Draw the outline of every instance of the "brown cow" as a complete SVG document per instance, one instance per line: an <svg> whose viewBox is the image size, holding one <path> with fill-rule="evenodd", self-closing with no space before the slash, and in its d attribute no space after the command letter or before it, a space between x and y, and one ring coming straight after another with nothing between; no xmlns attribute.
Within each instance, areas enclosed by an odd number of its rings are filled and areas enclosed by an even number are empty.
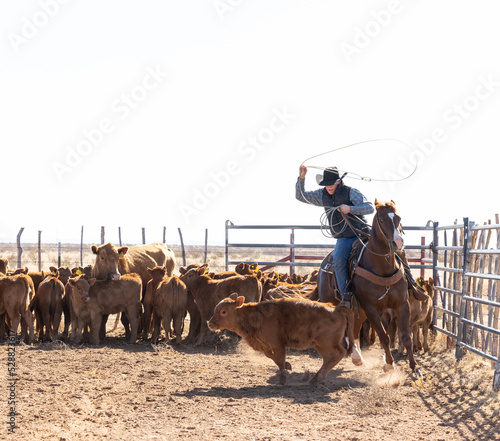
<svg viewBox="0 0 500 441"><path fill-rule="evenodd" d="M61 281L64 286L68 283L69 279L69 278L73 276L72 271L68 266L64 267L61 267L57 268L53 266L49 268L53 274L57 274L57 278Z"/></svg>
<svg viewBox="0 0 500 441"><path fill-rule="evenodd" d="M256 274L258 271L258 264L256 263L249 264L242 262L235 266L235 272L241 275L247 275Z"/></svg>
<svg viewBox="0 0 500 441"><path fill-rule="evenodd" d="M27 276L27 279L30 286L29 295L29 301L30 303L32 299L35 294L37 286L36 287L32 278L29 274L28 268L27 267L25 268L19 268L15 270L12 274L9 273L9 275L13 275L23 274ZM47 275L50 273L46 273Z"/></svg>
<svg viewBox="0 0 500 441"><path fill-rule="evenodd" d="M281 283L276 279L268 278L262 282L262 299L269 300L283 298L292 298L296 297L309 299L309 297L315 288L316 285L310 284L305 285L301 284L295 284Z"/></svg>
<svg viewBox="0 0 500 441"><path fill-rule="evenodd" d="M64 316L64 329L62 335L63 339L67 339L69 336L69 329L71 322L71 316L73 309L72 307L71 294L72 289L68 279L68 282L65 286L65 293L62 300L62 304ZM73 278L81 276L87 280L91 280L91 275L92 265L88 265L82 269L81 267L73 268L71 271L72 275L71 278ZM103 340L105 337L105 324L103 320L101 336ZM84 338L88 333L86 327L84 330Z"/></svg>
<svg viewBox="0 0 500 441"><path fill-rule="evenodd" d="M128 247L124 246L117 249L113 244L108 243L99 247L92 245L91 250L96 256L96 260L92 270L92 277L101 280L116 280L120 278L120 275L135 273L139 274L142 280L142 292L141 301L146 293L147 282L152 278L147 268L152 268L156 266L163 266L166 268L168 277L172 275L175 267L175 259L174 252L164 244L158 243ZM127 318L122 316L122 322L126 328L128 327Z"/></svg>
<svg viewBox="0 0 500 441"><path fill-rule="evenodd" d="M161 266L157 266L153 268L148 268L151 278L147 283L145 294L143 300L142 299L144 309L142 317L142 336L145 341L148 337L148 331L150 327L150 323L153 311L153 307L154 297L156 290L160 282L162 281L166 274L166 268Z"/></svg>
<svg viewBox="0 0 500 441"><path fill-rule="evenodd" d="M214 272L207 273L208 276L213 279L216 280L224 279L230 277L236 276L240 275L236 272L234 271L224 271L216 273Z"/></svg>
<svg viewBox="0 0 500 441"><path fill-rule="evenodd" d="M316 269L312 271L308 278L309 282L313 282L313 283L317 282L319 270Z"/></svg>
<svg viewBox="0 0 500 441"><path fill-rule="evenodd" d="M30 293L32 289L32 281L25 274L21 274L13 276L0 276L0 309L1 331L0 339L5 336L5 314L10 320L10 330L16 334L21 318L28 327L28 342L32 344L34 337L33 317L29 309L29 296L34 294Z"/></svg>
<svg viewBox="0 0 500 441"><path fill-rule="evenodd" d="M70 279L72 306L72 325L71 338L77 345L81 340L82 328L90 322L90 342L94 345L99 344L101 326L103 315L125 313L130 323L130 331L126 333L129 343L136 343L141 310L141 303L142 281L138 274L133 273L122 276L119 280L99 281L95 279L86 280L83 276Z"/></svg>
<svg viewBox="0 0 500 441"><path fill-rule="evenodd" d="M140 245L129 247L124 246L117 249L113 244L108 243L99 247L92 245L91 249L96 256L96 260L92 270L92 277L101 280L117 280L122 275L132 273L136 273L140 275L145 290L147 282L151 277L147 269L157 266L164 266L167 270L167 275L171 276L175 267L175 257L173 251L160 243L145 245Z"/></svg>
<svg viewBox="0 0 500 441"><path fill-rule="evenodd" d="M190 317L189 326L189 330L188 335L185 341L187 343L191 343L195 341L198 336L200 332L201 326L201 315L198 307L194 299L192 292L188 288L187 292L188 294L187 307L187 311ZM183 275L189 270L195 268L206 268L208 264L204 263L203 265L191 264L186 267L179 268L179 272Z"/></svg>
<svg viewBox="0 0 500 441"><path fill-rule="evenodd" d="M428 333L431 326L434 307L433 303L434 295L434 282L432 276L427 281L422 278L417 279L417 283L424 288L429 297L426 301L418 301L411 295L409 295L410 309L411 313L410 318L410 324L413 335L413 350L418 351L423 348L424 352L429 352L428 339ZM420 328L422 329L423 339L423 347L420 339Z"/></svg>
<svg viewBox="0 0 500 441"><path fill-rule="evenodd" d="M39 341L51 341L51 336L56 340L59 336L59 327L62 315L62 299L64 291L64 285L58 278L58 273L56 272L48 276L41 282L35 295L30 304L30 310L35 312L37 320L37 328L39 325Z"/></svg>
<svg viewBox="0 0 500 441"><path fill-rule="evenodd" d="M353 312L347 307L340 305L334 308L329 304L293 299L283 299L244 304L244 298L235 293L218 304L208 325L211 330L220 330L227 329L240 335L254 350L262 352L276 363L279 369L279 382L284 385L286 381L286 369L291 370L291 365L286 361L286 348L303 349L314 347L323 359L323 365L310 381L311 384L322 383L332 368L340 362L342 358L352 352L354 340L353 324L354 320ZM346 335L348 339L348 345L345 340Z"/></svg>
<svg viewBox="0 0 500 441"><path fill-rule="evenodd" d="M51 275L51 272L45 272L43 271L39 272L35 272L29 271L27 267L25 268L20 268L16 269L13 273L15 275L20 274L24 274L29 276L32 282L34 290L33 291L30 295L33 296L35 295L41 282L48 276ZM30 301L33 300L31 296Z"/></svg>
<svg viewBox="0 0 500 441"><path fill-rule="evenodd" d="M160 282L154 294L153 310L154 324L154 331L152 337L152 342L157 343L160 333L162 323L168 339L168 337L171 332L171 323L173 320L173 329L175 337L175 341L177 344L181 343L183 329L184 319L186 313L187 301L187 287L178 276L173 276L164 279Z"/></svg>
<svg viewBox="0 0 500 441"><path fill-rule="evenodd" d="M0 258L0 273L6 275L8 271L8 259L2 258Z"/></svg>
<svg viewBox="0 0 500 441"><path fill-rule="evenodd" d="M201 318L200 331L195 344L199 345L203 342L207 328L207 320L212 316L215 306L223 299L235 292L244 297L249 302L253 301L258 302L261 298L261 285L258 276L253 275L239 276L235 276L219 280L214 280L205 275L205 268L202 267L198 268L193 268L184 272L181 278L191 292L200 312Z"/></svg>

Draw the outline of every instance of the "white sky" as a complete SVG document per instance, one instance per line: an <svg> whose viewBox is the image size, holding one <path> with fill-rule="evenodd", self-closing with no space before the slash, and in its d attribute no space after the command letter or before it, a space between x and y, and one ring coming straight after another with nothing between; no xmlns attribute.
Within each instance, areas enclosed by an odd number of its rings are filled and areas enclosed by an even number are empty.
<svg viewBox="0 0 500 441"><path fill-rule="evenodd" d="M39 229L44 242L79 242L81 225L85 226L85 242L99 242L101 225L107 226L108 240L117 242L117 227L121 225L124 242L140 242L141 227L146 227L148 242L162 240L163 225L167 227L167 243L179 243L177 228L181 226L186 244L202 243L208 227L210 244L223 244L226 218L237 224L318 224L322 209L297 202L294 189L300 163L312 156L353 143L380 138L396 139L418 150L421 162L411 179L394 184L345 180L362 191L368 199L395 200L405 225L422 225L431 219L444 225L467 216L481 224L500 212L497 181L499 137L500 75L498 1L422 0L418 1L248 0L137 1L123 0L11 0L0 4L1 177L4 184L4 201L0 223L0 242L14 242L19 228L24 227L23 241L36 241ZM380 142L316 158L311 165L334 166L373 177L397 172L408 153L405 146L397 160L384 158L388 151ZM312 169L306 181L307 190L317 189ZM93 134L95 146L85 142L85 132ZM246 241L263 241L251 232ZM259 149L249 143L257 137ZM75 157L77 146L83 154Z"/></svg>

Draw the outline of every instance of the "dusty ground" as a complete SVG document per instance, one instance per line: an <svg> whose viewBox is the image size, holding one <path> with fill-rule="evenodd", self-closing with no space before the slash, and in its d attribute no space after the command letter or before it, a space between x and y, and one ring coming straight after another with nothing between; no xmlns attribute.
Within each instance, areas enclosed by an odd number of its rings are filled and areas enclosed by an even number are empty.
<svg viewBox="0 0 500 441"><path fill-rule="evenodd" d="M120 331L100 347L72 346L59 342L18 346L15 355L17 381L15 389L16 422L15 435L9 435L7 345L0 346L1 372L0 439L69 441L74 440L332 440L487 440L500 439L497 429L500 405L499 394L492 392L493 372L485 360L470 355L456 367L453 351L441 352L434 343L433 355L418 355L417 360L426 376L424 380L413 383L405 360L399 360L397 373L391 375L383 374L380 347L364 352L366 364L357 368L345 358L328 376L325 387L318 389L308 385L307 380L320 366L322 360L312 351L291 351L288 358L293 369L286 386L278 386L275 365L243 344L224 338L217 343L197 348L182 345L175 348L165 343L154 346L148 343L125 344Z"/></svg>

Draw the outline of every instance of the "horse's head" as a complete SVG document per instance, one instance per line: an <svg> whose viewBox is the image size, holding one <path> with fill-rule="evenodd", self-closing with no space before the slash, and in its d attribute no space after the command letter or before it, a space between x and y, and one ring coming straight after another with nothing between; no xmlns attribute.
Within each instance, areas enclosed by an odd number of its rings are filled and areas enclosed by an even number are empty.
<svg viewBox="0 0 500 441"><path fill-rule="evenodd" d="M396 207L394 201L386 202L380 202L375 200L376 213L375 218L382 233L385 237L390 247L391 251L397 251L402 250L404 243L401 234L404 232L400 223L401 219L396 212Z"/></svg>

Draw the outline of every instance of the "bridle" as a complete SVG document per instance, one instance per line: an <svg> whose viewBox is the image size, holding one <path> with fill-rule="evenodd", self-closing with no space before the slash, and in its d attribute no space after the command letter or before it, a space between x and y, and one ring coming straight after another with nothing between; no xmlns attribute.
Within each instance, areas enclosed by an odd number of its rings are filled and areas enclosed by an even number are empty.
<svg viewBox="0 0 500 441"><path fill-rule="evenodd" d="M375 216L379 229L383 236L385 240L390 251L389 254L395 253L394 252L392 243L394 243L394 237L392 241L391 241L382 228L380 219L377 212ZM398 227L398 232L400 232L403 234L405 233L400 225ZM391 219L392 223L393 229L396 230L396 226L394 224L394 219Z"/></svg>
<svg viewBox="0 0 500 441"><path fill-rule="evenodd" d="M351 229L354 233L364 248L364 249L372 254L377 256L384 257L389 260L394 252L391 243L393 242L387 236L382 228L380 220L377 212L374 217L379 228L380 232L384 238L389 250L389 253L383 254L377 253L367 248L366 244L362 240L361 236L366 236L364 237L370 238L370 234L353 226L348 216L341 212L343 218L345 222ZM405 233L399 224L400 231L403 235ZM394 225L393 222L394 229L396 229Z"/></svg>

